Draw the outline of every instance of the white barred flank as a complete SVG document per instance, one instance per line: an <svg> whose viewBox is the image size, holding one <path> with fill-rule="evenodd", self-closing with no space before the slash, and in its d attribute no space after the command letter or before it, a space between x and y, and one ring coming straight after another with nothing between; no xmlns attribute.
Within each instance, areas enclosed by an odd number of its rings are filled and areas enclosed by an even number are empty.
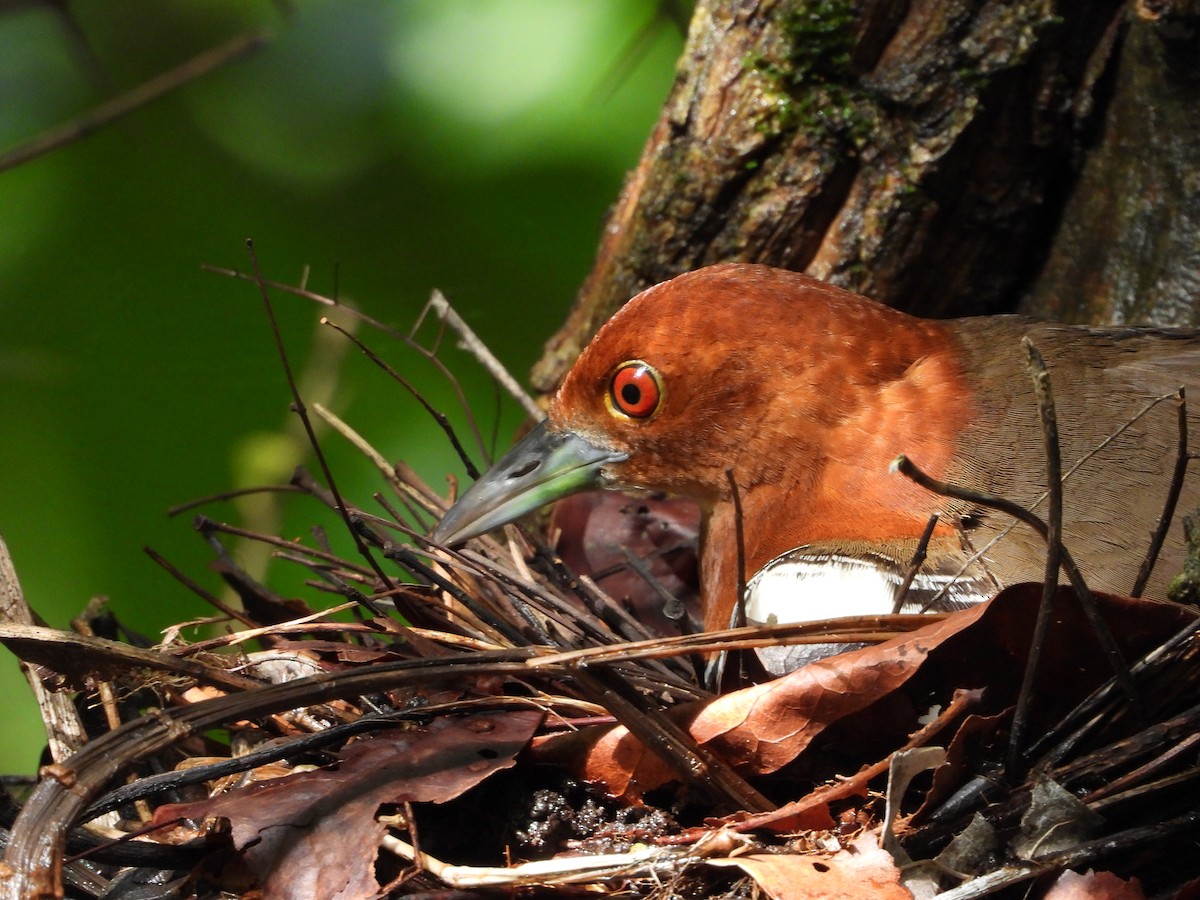
<svg viewBox="0 0 1200 900"><path fill-rule="evenodd" d="M906 576L906 570L887 557L870 554L853 556L804 546L780 555L765 565L746 585L745 612L748 624L787 624L819 621L850 616L891 614ZM992 581L944 572L918 572L910 585L899 613L957 610L988 599L995 591ZM805 664L859 646L842 644L812 644L761 648L757 654L769 673L780 675Z"/></svg>

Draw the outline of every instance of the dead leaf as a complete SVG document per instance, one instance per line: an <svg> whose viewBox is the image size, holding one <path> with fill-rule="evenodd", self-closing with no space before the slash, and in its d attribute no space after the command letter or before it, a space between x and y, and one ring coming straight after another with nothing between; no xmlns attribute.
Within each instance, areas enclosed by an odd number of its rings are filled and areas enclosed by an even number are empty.
<svg viewBox="0 0 1200 900"><path fill-rule="evenodd" d="M749 854L721 860L710 860L709 864L722 867L738 867L747 874L774 900L869 900L874 897L883 900L912 900L912 894L899 883L900 873L890 855L879 846L879 836L877 830L862 834L848 847L831 856L812 854Z"/></svg>
<svg viewBox="0 0 1200 900"><path fill-rule="evenodd" d="M704 705L684 707L679 713L692 737L715 750L744 774L773 773L794 760L827 726L873 704L909 679L933 647L975 622L983 613L982 605L892 641L812 663L781 678L718 697ZM601 733L554 735L535 744L537 756L569 763L582 778L602 784L613 795L631 800L673 779L673 772L623 727L614 726Z"/></svg>
<svg viewBox="0 0 1200 900"><path fill-rule="evenodd" d="M1144 900L1145 894L1138 879L1134 878L1126 881L1110 872L1095 872L1090 870L1081 874L1069 870L1060 874L1043 896L1043 900Z"/></svg>
<svg viewBox="0 0 1200 900"><path fill-rule="evenodd" d="M924 772L940 767L946 760L946 752L942 747L928 746L897 751L890 760L883 830L883 846L900 864L907 864L913 861L901 847L893 829L903 800L914 777Z"/></svg>
<svg viewBox="0 0 1200 900"><path fill-rule="evenodd" d="M556 503L551 515L550 532L559 535L555 548L572 571L594 577L601 588L656 634L679 634L680 620L665 613L663 599L650 583L629 565L626 551L643 562L653 578L681 603L675 612L689 614L694 631L699 622L697 546L700 521L698 506L689 500L637 498L604 491L574 495Z"/></svg>
<svg viewBox="0 0 1200 900"><path fill-rule="evenodd" d="M950 698L957 689L986 688L987 714L1007 709L1016 697L1041 593L1039 585L1021 585L1005 590L993 600L953 614L942 621L887 642L815 662L780 678L672 712L697 742L718 753L746 776L774 773L795 760L834 724L842 749L882 745L882 755L899 746L918 728L916 703L927 697ZM554 735L535 742L534 752L540 759L562 763L618 798L636 802L644 793L675 779L673 772L622 726L600 726L569 734ZM1056 690L1039 691L1031 720L1034 732L1045 730L1112 673L1071 590L1065 588L1060 591L1039 677ZM1129 660L1161 642L1197 615L1195 610L1164 602L1098 595L1096 599ZM887 706L880 700L913 698ZM876 761L864 753L863 765Z"/></svg>
<svg viewBox="0 0 1200 900"><path fill-rule="evenodd" d="M1032 860L1040 856L1071 849L1095 835L1104 823L1104 818L1071 793L1053 781L1039 773L1033 786L1031 802L1021 821L1020 834L1013 840L1012 849L1018 858Z"/></svg>
<svg viewBox="0 0 1200 900"><path fill-rule="evenodd" d="M200 802L160 806L153 821L162 824L181 817L194 820L228 818L235 848L243 851L244 862L257 875L265 900L309 900L313 898L359 898L377 895L379 887L374 876L374 862L385 827L375 819L381 805L408 802L445 803L499 770L510 767L541 721L542 713L525 711L438 719L427 728L394 731L356 742L341 750L338 767L297 774L248 786Z"/></svg>

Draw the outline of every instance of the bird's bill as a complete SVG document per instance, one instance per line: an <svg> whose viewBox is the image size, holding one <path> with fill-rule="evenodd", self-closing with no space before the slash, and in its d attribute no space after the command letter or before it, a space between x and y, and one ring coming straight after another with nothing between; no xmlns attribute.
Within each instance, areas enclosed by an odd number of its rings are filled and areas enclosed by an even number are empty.
<svg viewBox="0 0 1200 900"><path fill-rule="evenodd" d="M602 468L605 464L625 460L627 454L596 446L575 432L551 430L544 420L475 482L447 513L431 535L433 541L442 544L457 544L508 523L555 500L603 484Z"/></svg>

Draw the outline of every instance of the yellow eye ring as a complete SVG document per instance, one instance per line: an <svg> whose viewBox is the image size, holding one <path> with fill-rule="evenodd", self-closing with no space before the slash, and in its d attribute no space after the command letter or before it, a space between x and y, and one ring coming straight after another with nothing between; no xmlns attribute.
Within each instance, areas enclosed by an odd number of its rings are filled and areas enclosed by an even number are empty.
<svg viewBox="0 0 1200 900"><path fill-rule="evenodd" d="M641 360L631 360L623 363L614 370L609 383L608 404L613 413L633 420L644 421L651 419L661 408L664 392L660 375L653 367Z"/></svg>

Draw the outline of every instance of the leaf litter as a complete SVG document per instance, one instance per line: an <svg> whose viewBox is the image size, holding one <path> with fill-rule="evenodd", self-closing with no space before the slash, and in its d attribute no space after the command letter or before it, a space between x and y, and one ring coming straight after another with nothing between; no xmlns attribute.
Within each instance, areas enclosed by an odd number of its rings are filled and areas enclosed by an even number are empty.
<svg viewBox="0 0 1200 900"><path fill-rule="evenodd" d="M357 556L335 552L320 525L309 541L285 540L202 516L195 527L214 550L214 570L242 604L236 610L181 574L179 579L212 602L228 633L187 641L183 625L158 647L128 647L107 612L96 612L92 634L63 633L30 625L0 624L0 638L47 681L106 711L107 720L85 717L86 747L48 767L22 807L9 803L4 879L21 896L119 897L134 884L171 885L158 896L371 897L457 892L455 896L614 894L648 897L1104 897L1189 896L1200 884L1200 861L1191 849L1200 830L1200 680L1194 608L1162 602L1100 595L1099 608L1130 664L1139 702L1128 702L1070 589L1060 588L1030 711L1030 744L1012 758L1007 737L1042 593L1040 584L1012 587L990 601L954 614L882 617L695 634L695 513L674 500L597 495L563 503L545 526L480 538L460 550L430 545L423 537L450 503L402 464L390 464L350 426L322 407L317 412L381 471L383 484L370 504L349 502L308 471L298 470L289 487L349 523L361 548ZM753 646L785 642L866 644L773 679L756 679ZM307 575L307 597L286 594L240 567L232 547L258 540ZM736 674L721 692L710 691L703 674L713 655L723 651ZM445 351L393 333L429 360Z"/></svg>

